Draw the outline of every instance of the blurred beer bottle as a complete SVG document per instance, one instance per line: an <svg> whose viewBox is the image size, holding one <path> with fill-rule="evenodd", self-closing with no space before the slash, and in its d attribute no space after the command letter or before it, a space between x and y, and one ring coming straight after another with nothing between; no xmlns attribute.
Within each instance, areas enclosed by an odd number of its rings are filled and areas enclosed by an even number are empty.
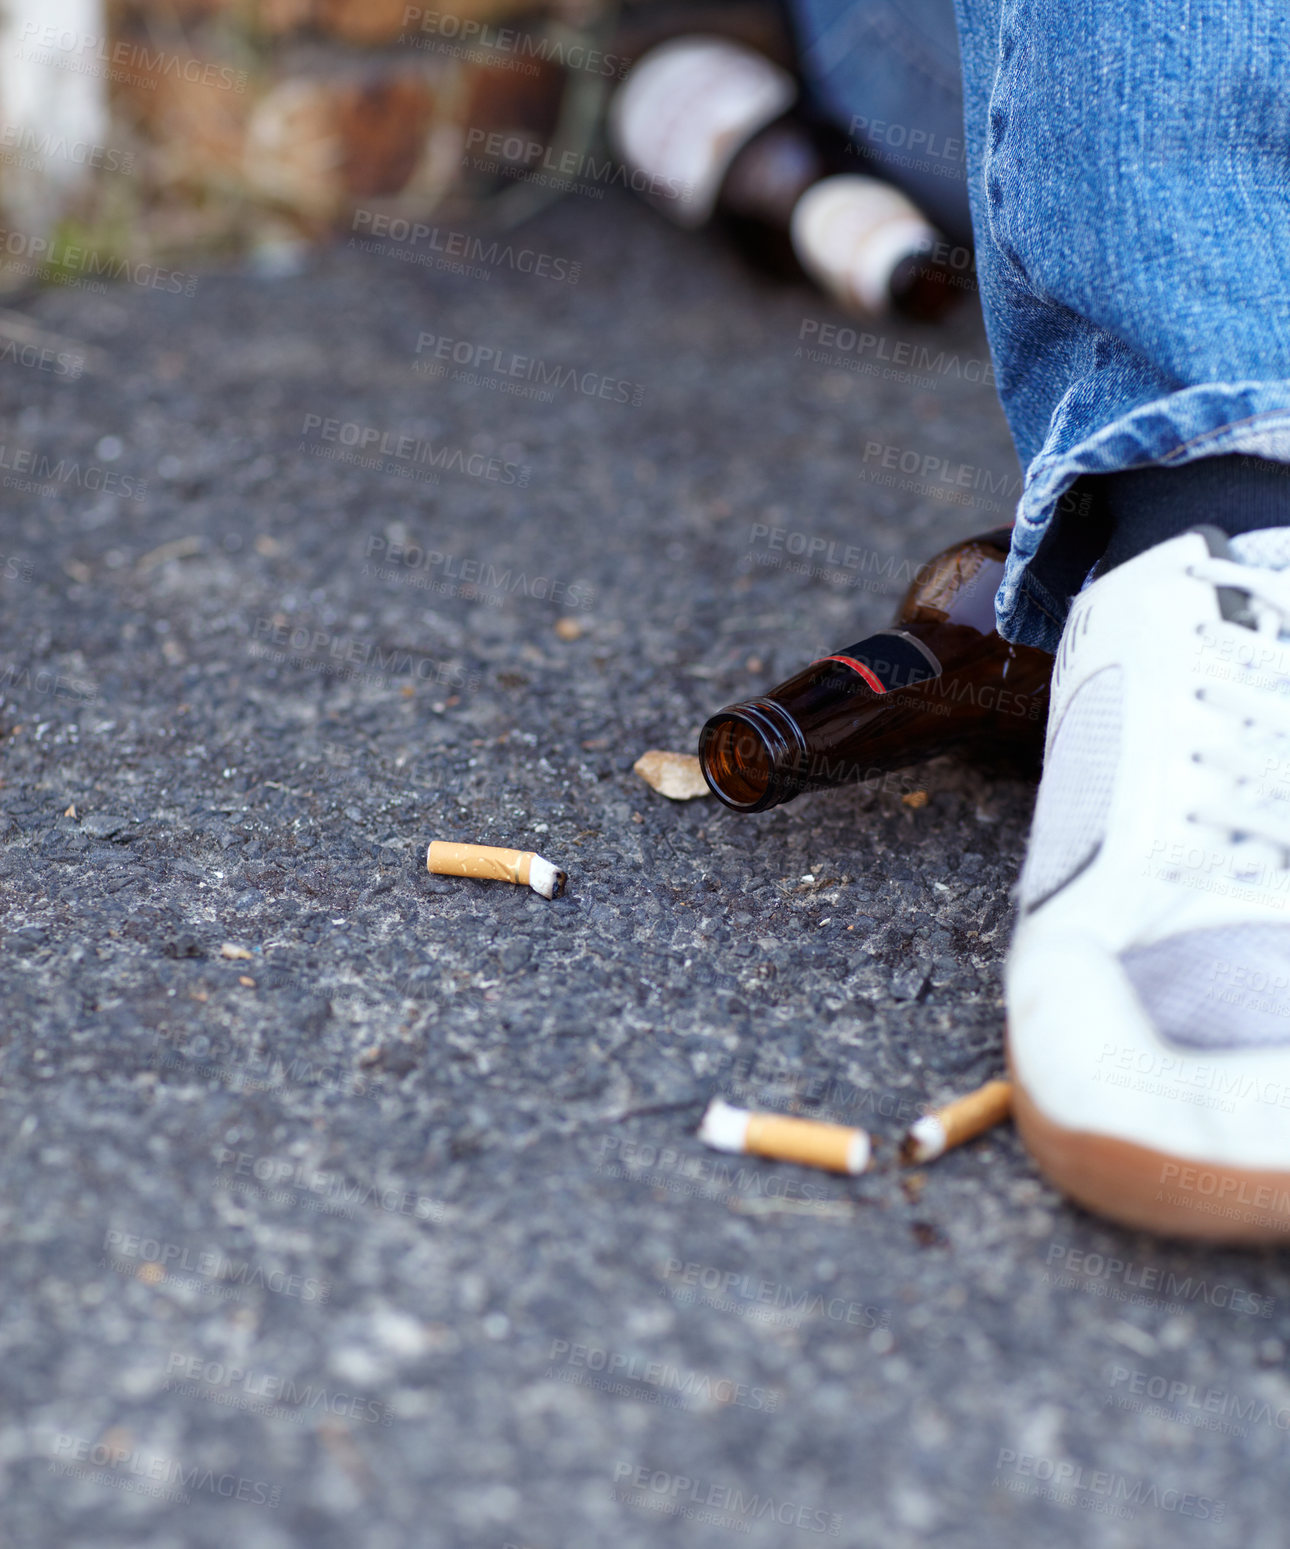
<svg viewBox="0 0 1290 1549"><path fill-rule="evenodd" d="M752 49L725 39L697 35L674 39L654 48L638 62L610 103L610 130L615 149L632 174L632 185L679 225L696 228L711 222L724 228L749 259L778 274L808 275L850 312L866 318L893 311L922 320L938 318L961 294L959 277L934 252L943 242L938 232L904 194L880 179L840 172L847 163L847 144L833 131L811 119L799 103L794 77Z"/></svg>
<svg viewBox="0 0 1290 1549"><path fill-rule="evenodd" d="M707 784L728 807L741 812L763 811L808 790L863 781L951 751L1020 771L1037 773L1042 757L1052 659L1046 652L1005 642L994 627L994 600L1010 544L1006 527L953 545L920 567L892 626L815 662L762 697L727 706L705 722L698 754Z"/></svg>

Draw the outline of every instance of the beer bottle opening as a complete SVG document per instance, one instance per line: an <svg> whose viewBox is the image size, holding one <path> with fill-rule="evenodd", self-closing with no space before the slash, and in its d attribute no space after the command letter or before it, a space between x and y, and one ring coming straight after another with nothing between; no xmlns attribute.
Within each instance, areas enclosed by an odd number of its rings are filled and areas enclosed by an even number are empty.
<svg viewBox="0 0 1290 1549"><path fill-rule="evenodd" d="M771 699L763 698L727 707L708 719L701 732L699 750L700 765L711 789L728 807L741 812L759 812L786 801L801 790L800 767L807 750L805 737L795 718Z"/></svg>
<svg viewBox="0 0 1290 1549"><path fill-rule="evenodd" d="M745 722L733 717L716 717L705 724L700 751L701 766L708 782L724 801L743 810L755 810L769 793L773 770L773 757L762 735Z"/></svg>

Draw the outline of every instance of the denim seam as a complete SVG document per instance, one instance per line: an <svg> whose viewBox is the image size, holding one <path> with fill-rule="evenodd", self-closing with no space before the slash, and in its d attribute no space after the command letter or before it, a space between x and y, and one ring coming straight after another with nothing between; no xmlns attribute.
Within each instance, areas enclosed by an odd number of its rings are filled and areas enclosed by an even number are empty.
<svg viewBox="0 0 1290 1549"><path fill-rule="evenodd" d="M1028 604L1042 613L1059 629L1064 627L1065 617L1069 610L1069 605L1064 606L1057 601L1047 587L1034 576L1032 571L1033 557L1032 564L1028 564L1022 575L1019 590Z"/></svg>
<svg viewBox="0 0 1290 1549"><path fill-rule="evenodd" d="M995 50L996 63L986 106L986 134L982 157L981 176L984 204L990 235L998 252L1010 265L1015 279L1033 297L1040 299L1025 267L1010 242L1005 239L1001 229L1003 208L1003 176L995 170L1010 120L1003 106L1008 94L1002 79L1013 51L1010 47L1005 60L1003 42L1009 22L1001 6ZM996 106L1004 115L1004 128L997 131L993 122ZM991 192L991 177L997 179L1001 192L997 203Z"/></svg>
<svg viewBox="0 0 1290 1549"><path fill-rule="evenodd" d="M1211 429L1184 442L1156 461L1167 464L1176 458L1178 454L1198 445L1202 445L1228 432L1269 419L1290 418L1290 404L1285 409L1265 410L1239 420L1229 421L1222 425Z"/></svg>
<svg viewBox="0 0 1290 1549"><path fill-rule="evenodd" d="M1040 455L1032 462L1027 481L1028 490L1050 474L1065 467L1076 476L1086 473L1113 473L1162 464L1171 464L1193 460L1181 455L1190 449L1216 440L1236 429L1269 420L1284 419L1290 422L1290 408L1266 410L1215 426L1176 445L1165 453L1149 455L1141 462L1125 464L1112 468L1083 466L1078 460L1082 452L1109 434L1123 434L1129 431L1128 421L1142 411L1165 405L1172 394L1144 405L1099 428L1082 442L1063 451ZM1229 390L1224 384L1214 383L1194 386Z"/></svg>

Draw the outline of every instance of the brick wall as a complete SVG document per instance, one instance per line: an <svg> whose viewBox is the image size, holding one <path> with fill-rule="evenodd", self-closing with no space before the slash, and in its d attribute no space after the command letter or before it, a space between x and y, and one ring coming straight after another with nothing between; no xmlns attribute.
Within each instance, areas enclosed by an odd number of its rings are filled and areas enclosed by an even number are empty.
<svg viewBox="0 0 1290 1549"><path fill-rule="evenodd" d="M11 0L0 82L0 205L10 238L8 285L30 283L37 234L99 246L128 258L185 257L325 238L350 226L356 207L417 219L442 210L469 218L500 185L467 150L485 134L518 135L535 144L567 144L571 116L586 149L609 93L632 59L659 38L681 30L724 30L783 56L784 42L773 10L760 0L698 5L643 3L611 8L606 0L243 0Z"/></svg>

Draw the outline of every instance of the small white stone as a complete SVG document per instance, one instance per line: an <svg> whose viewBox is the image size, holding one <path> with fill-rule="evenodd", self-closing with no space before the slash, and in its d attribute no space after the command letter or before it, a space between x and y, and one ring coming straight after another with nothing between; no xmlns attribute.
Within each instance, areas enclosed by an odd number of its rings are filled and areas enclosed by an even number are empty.
<svg viewBox="0 0 1290 1549"><path fill-rule="evenodd" d="M343 1380L358 1387L379 1385L387 1376L387 1366L367 1349L357 1346L344 1346L333 1352L329 1363L332 1371Z"/></svg>
<svg viewBox="0 0 1290 1549"><path fill-rule="evenodd" d="M634 771L654 789L669 799L679 801L708 796L711 792L704 777L697 756L654 749L646 752L633 765Z"/></svg>
<svg viewBox="0 0 1290 1549"><path fill-rule="evenodd" d="M395 1309L386 1308L377 1313L373 1320L373 1332L377 1340L387 1349L401 1356L412 1357L420 1355L426 1348L427 1338L420 1322L411 1316Z"/></svg>

